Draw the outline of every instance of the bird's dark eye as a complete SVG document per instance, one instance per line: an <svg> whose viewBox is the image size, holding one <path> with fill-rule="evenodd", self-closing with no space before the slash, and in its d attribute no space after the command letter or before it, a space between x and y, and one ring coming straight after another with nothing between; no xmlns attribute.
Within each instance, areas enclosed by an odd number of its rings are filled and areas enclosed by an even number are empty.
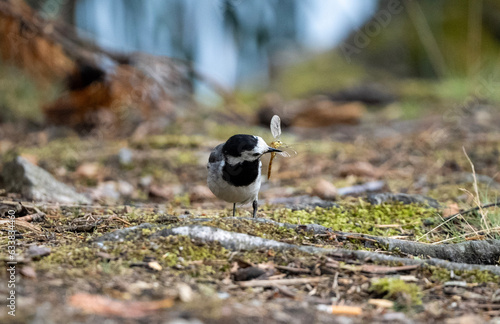
<svg viewBox="0 0 500 324"><path fill-rule="evenodd" d="M253 156L256 157L260 155L260 153L254 153Z"/></svg>

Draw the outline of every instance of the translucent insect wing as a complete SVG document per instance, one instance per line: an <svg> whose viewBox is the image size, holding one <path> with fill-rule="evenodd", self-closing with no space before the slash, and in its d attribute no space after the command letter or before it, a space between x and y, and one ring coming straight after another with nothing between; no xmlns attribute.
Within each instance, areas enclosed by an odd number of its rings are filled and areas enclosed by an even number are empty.
<svg viewBox="0 0 500 324"><path fill-rule="evenodd" d="M281 134L281 121L279 116L278 115L274 115L271 120L270 127L271 132L273 137L276 138L278 138Z"/></svg>

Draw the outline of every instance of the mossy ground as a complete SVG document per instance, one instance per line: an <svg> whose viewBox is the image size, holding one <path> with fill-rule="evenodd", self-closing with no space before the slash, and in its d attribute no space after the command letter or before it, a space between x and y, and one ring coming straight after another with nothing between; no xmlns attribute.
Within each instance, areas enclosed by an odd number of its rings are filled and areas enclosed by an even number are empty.
<svg viewBox="0 0 500 324"><path fill-rule="evenodd" d="M408 283L400 279L396 278L379 278L372 281L370 289L372 291L379 295L383 296L384 298L396 300L398 308L408 308L412 306L417 306L422 304L422 290L417 284L413 283Z"/></svg>
<svg viewBox="0 0 500 324"><path fill-rule="evenodd" d="M399 274L389 276L362 272L360 267L365 261L342 259L336 268L331 256L311 255L293 250L285 252L266 250L239 252L228 251L218 244L201 244L186 237L155 237L152 229L145 229L123 242L107 242L105 248L94 243L95 239L110 232L146 223L161 228L200 223L194 219L203 218L205 225L297 245L372 250L356 239L340 242L333 236L321 235L242 220L226 219L231 214L230 205L209 196L196 197L190 189L205 184L207 159L211 149L235 133L252 133L271 140L269 129L250 125L222 122L206 118L206 111L199 116L194 116L186 129L178 125L168 128L163 135L146 136L139 139L98 139L74 135L59 139L50 139L45 130L31 134L18 146L15 139L2 139L3 146L2 160L17 153L30 157L61 181L74 185L81 191L94 189L103 181L127 181L135 189L132 195L118 200L107 206L99 202L92 207L40 206L48 217L37 225L41 232L31 232L19 228L18 253L22 256L31 244L49 246L52 250L49 255L19 267L32 267L37 275L37 282L27 276L21 278L27 320L33 320L43 300L55 305L66 305L68 296L81 291L109 296L118 300L155 300L177 296L176 283L186 283L193 289L195 297L191 302L176 302L175 311L187 311L202 318L219 319L242 307L256 314L273 314L277 308L298 309L304 314L315 309L315 304L343 303L349 305L361 305L369 312L380 314L380 310L366 303L370 298L389 298L418 319L437 319L478 310L466 302L453 309L461 293L442 293L445 281L465 280L468 291L486 297L481 302L488 303L498 288L498 278L486 272L452 272L438 268L426 267L404 272L413 281L401 283ZM386 204L374 206L364 200L365 193L336 199L339 207L325 209L293 210L288 206L266 204L272 198L315 194L314 185L322 178L341 188L381 179L386 183L382 191L426 195L439 201L444 206L456 203L464 211L477 205L466 191L474 193L470 164L462 152L462 145L474 163L482 203L496 201L500 194L497 171L499 163L498 116L492 111L489 124L464 114L452 120L434 116L413 121L422 102L430 103L428 110L443 109L456 115L452 105L429 95L434 89L428 85L406 83L400 90L408 92L405 100L378 112L369 112L366 120L357 126L308 130L284 130L284 141L292 144L298 154L291 158L275 158L271 180L263 182L259 216L290 224L319 224L336 230L427 242L461 242L470 234L498 239L498 232L487 232L480 213L467 214L443 225L443 209L434 209L421 205ZM303 275L280 270L275 274L288 279L327 276L328 280L319 284L291 286L288 291L277 288L241 288L231 280L231 272L238 260L256 265L269 264L306 270ZM289 78L290 90L283 96L293 98L307 95L307 88L297 83L310 79ZM75 170L87 163L98 163L99 173L93 178L82 178ZM152 195L151 184L175 189L171 196L160 197ZM133 154L132 162L123 166L117 157L121 148L129 148ZM486 216L489 228L499 227L498 209L491 208ZM372 169L345 172L357 162L367 163ZM392 123L394 110L400 119L403 107L407 121ZM436 302L442 314L437 316L427 305ZM64 312L62 318L73 318L65 306L53 312ZM9 200L23 198L0 191L1 197ZM250 216L249 207L238 208L239 216ZM241 112L248 117L255 107ZM144 178L150 177L151 185L144 184ZM389 253L379 246L375 249L381 253ZM6 238L2 237L0 247L7 244ZM446 93L460 99L460 93ZM162 270L150 266L155 261ZM0 258L7 257L3 249ZM229 299L219 299L226 293ZM414 105L413 111L404 107Z"/></svg>

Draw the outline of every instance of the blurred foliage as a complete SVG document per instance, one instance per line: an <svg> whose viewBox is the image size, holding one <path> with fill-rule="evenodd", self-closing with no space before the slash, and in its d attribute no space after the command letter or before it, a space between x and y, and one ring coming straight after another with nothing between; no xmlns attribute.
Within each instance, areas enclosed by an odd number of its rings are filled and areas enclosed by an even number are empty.
<svg viewBox="0 0 500 324"><path fill-rule="evenodd" d="M382 0L373 18L344 42L353 51L345 51L350 59L390 71L398 76L435 78L436 77L476 77L482 71L496 72L489 69L498 67L497 59L500 48L499 38L500 34L500 4L494 0L466 0L454 1L450 0L432 1L404 1L404 9L400 10L393 9L393 1Z"/></svg>
<svg viewBox="0 0 500 324"><path fill-rule="evenodd" d="M9 65L3 65L0 60L0 121L5 122L13 122L26 121L38 124L43 121L43 115L40 108L42 103L47 102L55 97L57 92L57 86L51 85L41 85L35 82L32 77L28 75L19 69Z"/></svg>

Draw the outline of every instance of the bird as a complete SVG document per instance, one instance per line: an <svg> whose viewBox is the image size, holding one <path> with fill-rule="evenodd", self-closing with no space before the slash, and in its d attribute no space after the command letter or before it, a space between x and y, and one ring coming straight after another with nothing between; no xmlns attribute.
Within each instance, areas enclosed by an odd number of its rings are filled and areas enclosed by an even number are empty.
<svg viewBox="0 0 500 324"><path fill-rule="evenodd" d="M211 152L207 166L208 171L207 180L207 184L209 188L215 196L227 202L233 203L233 217L235 216L236 210L236 204L244 204L252 202L253 212L253 217L256 218L258 203L258 195L261 184L261 171L262 163L260 159L264 154L283 151L269 146L261 137L252 135L242 134L232 135L225 143L217 145Z"/></svg>

